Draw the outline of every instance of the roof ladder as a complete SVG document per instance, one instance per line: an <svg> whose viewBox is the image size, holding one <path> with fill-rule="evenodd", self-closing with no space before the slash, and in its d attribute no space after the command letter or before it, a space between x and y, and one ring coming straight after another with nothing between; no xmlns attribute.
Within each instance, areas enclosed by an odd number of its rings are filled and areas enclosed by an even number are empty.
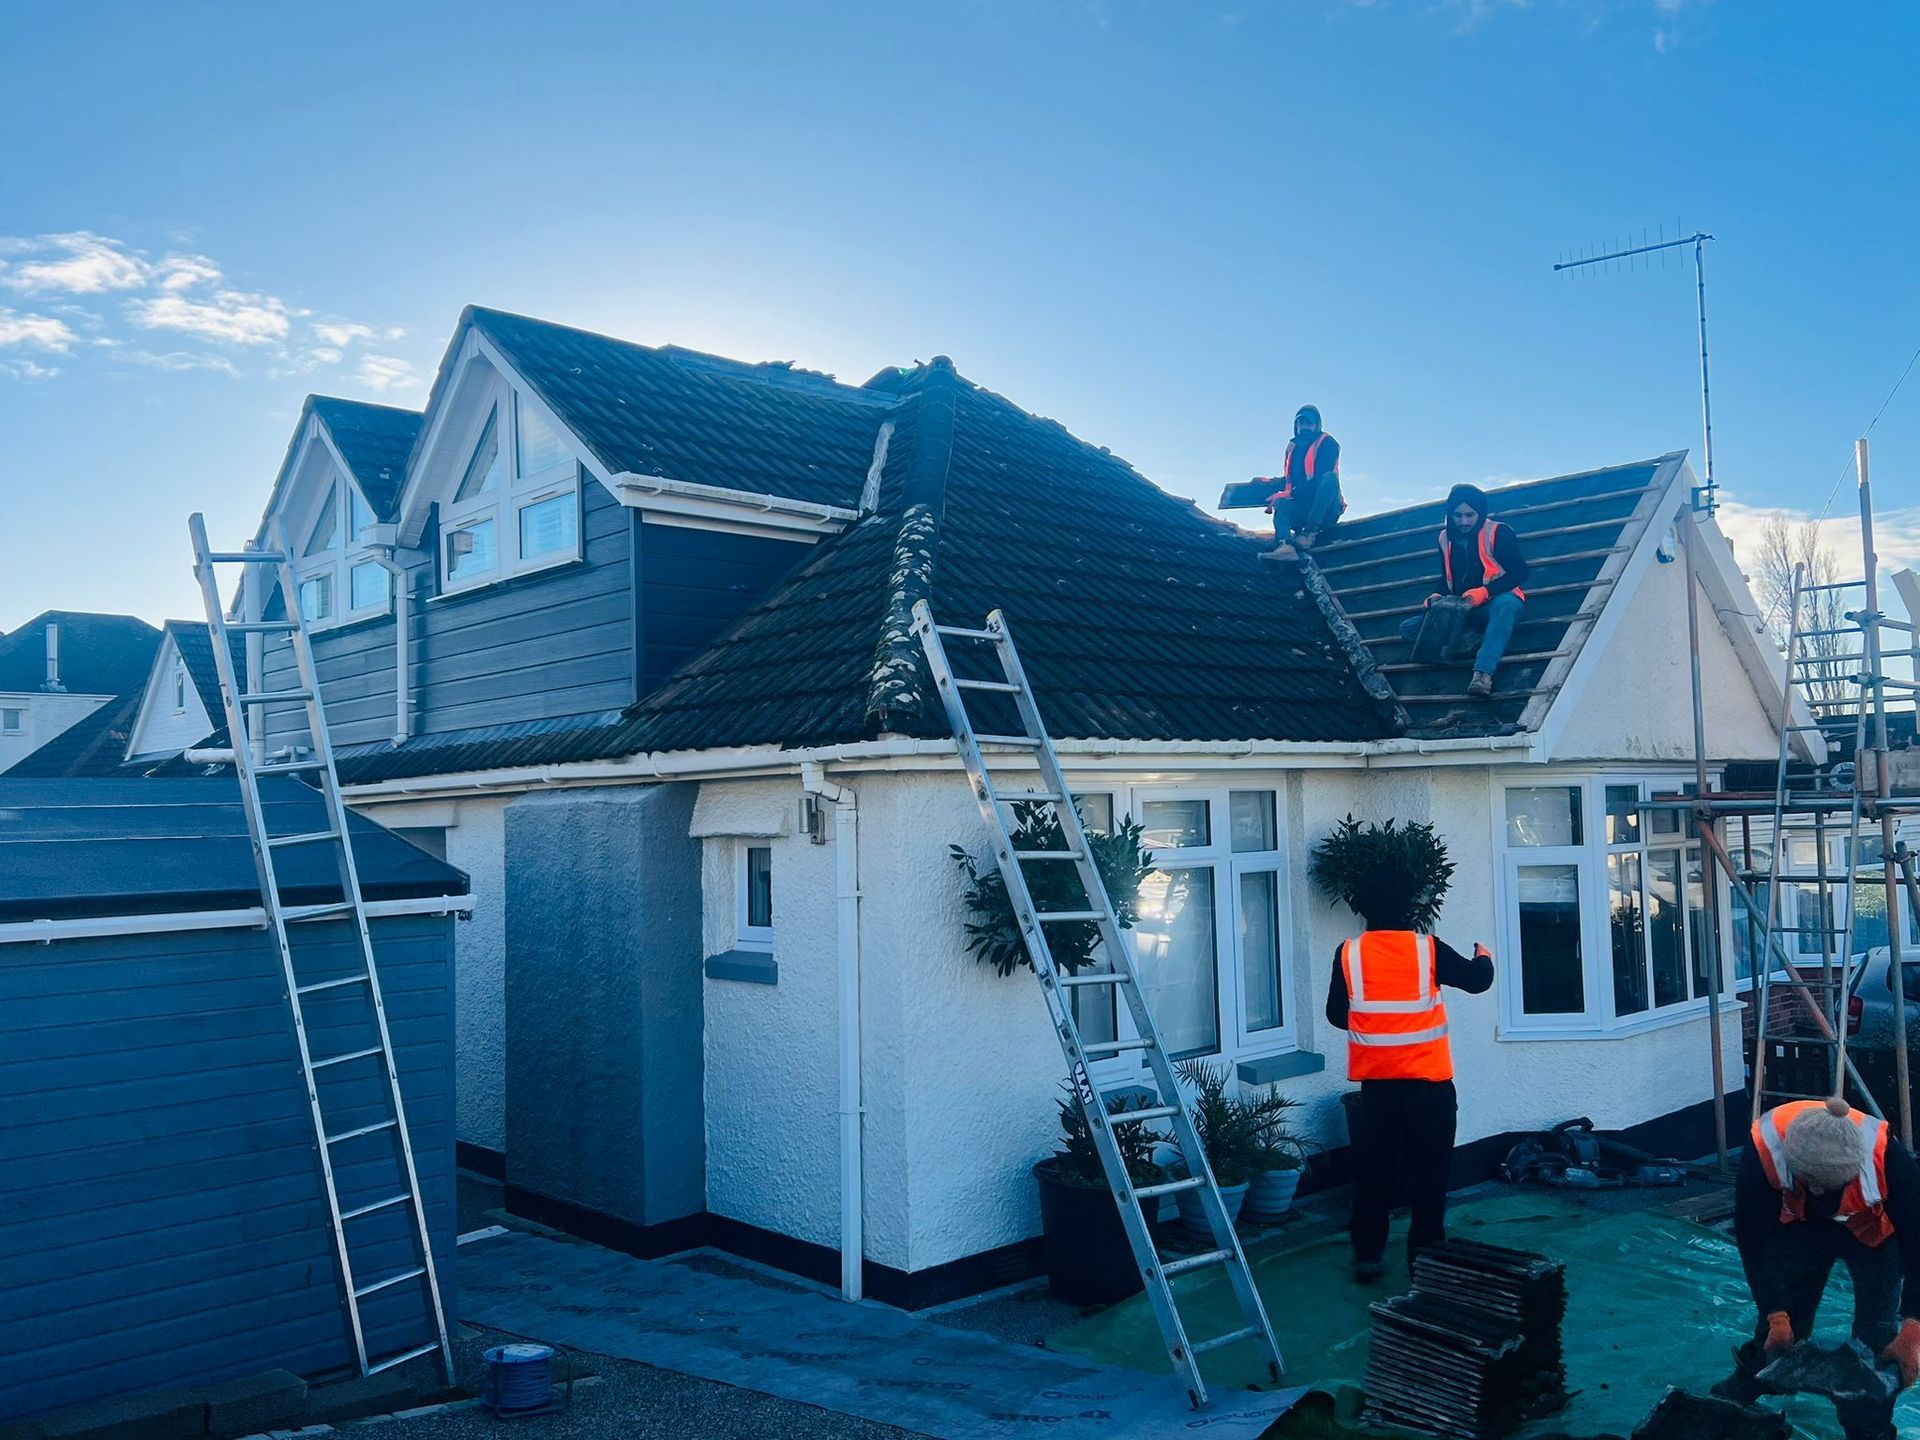
<svg viewBox="0 0 1920 1440"><path fill-rule="evenodd" d="M298 589L286 537L277 520L270 529L270 548L218 553L209 547L203 515L195 512L189 520L197 580L201 589L263 905L282 970L331 1229L344 1318L360 1373L367 1376L437 1351L448 1385L455 1379L446 1318L376 961L326 721L311 643L298 604ZM369 1355L361 1300L413 1281L420 1282L431 1334L386 1355ZM371 1284L358 1282L349 1222L402 1206L408 1213L412 1263ZM324 1112L317 1072L358 1060L384 1073L383 1115L364 1123L333 1130ZM395 1192L376 1202L343 1207L334 1151L341 1144L390 1131L395 1179L386 1182ZM248 691L235 670L229 635L285 633L300 677L293 689ZM325 806L325 828L272 832L260 790L261 777L294 772L311 774ZM278 853L293 846L308 851L324 846L334 855L341 900L320 904L291 904L278 874ZM263 730L269 705L299 705L305 709L314 756L291 763L264 763L253 746L256 710ZM328 1024L345 1011L355 1024L369 1024L373 1046L314 1056L304 996L330 991ZM270 593L276 583L287 610L286 620L228 620L217 573L220 564L248 567L247 594ZM301 978L293 934L341 940L348 925L353 974L313 981ZM351 1154L374 1154L374 1147L357 1147Z"/></svg>
<svg viewBox="0 0 1920 1440"><path fill-rule="evenodd" d="M925 600L913 608L913 628L925 653L1013 905L1081 1106L1176 1374L1183 1378L1195 1409L1208 1403L1197 1357L1243 1339L1258 1340L1274 1382L1284 1374L1284 1364L1251 1274L1180 1091L1106 890L1002 613L989 614L984 629L937 626ZM1227 1334L1189 1341L1170 1282L1174 1274L1216 1263L1225 1266L1244 1324ZM1123 1160L1112 1127L1150 1120L1168 1121L1172 1140L1197 1174L1162 1184L1135 1186ZM1156 1247L1142 1202L1180 1191L1198 1191L1212 1239L1211 1249L1200 1256L1163 1258ZM1158 1098L1149 1109L1109 1113L1088 1071L1089 1060L1136 1049L1144 1055ZM1133 1036L1102 1042L1084 1042L1069 998L1073 987L1099 983L1118 993L1132 1022ZM1045 926L1070 920L1096 923L1111 974L1065 974L1055 965ZM1037 909L1022 868L1022 860L1074 864L1089 908L1048 912ZM1016 854L1004 810L1019 803L1049 806L1065 848ZM963 690L1006 695L1021 716L1022 735L978 734L963 698ZM1017 760L1038 763L1040 789L999 790L986 767L982 744L1015 748ZM999 678L985 681L959 679L948 662L948 640L984 649L998 662Z"/></svg>

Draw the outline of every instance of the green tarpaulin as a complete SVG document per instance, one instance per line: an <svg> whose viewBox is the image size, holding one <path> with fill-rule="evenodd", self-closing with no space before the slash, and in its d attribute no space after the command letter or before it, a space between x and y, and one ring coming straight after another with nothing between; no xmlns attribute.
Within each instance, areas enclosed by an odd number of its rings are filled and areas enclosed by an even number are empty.
<svg viewBox="0 0 1920 1440"><path fill-rule="evenodd" d="M1576 1392L1567 1410L1520 1433L1629 1434L1671 1384L1702 1392L1730 1370L1730 1348L1751 1331L1752 1307L1730 1236L1656 1211L1607 1213L1549 1196L1515 1192L1455 1208L1448 1226L1456 1235L1547 1254L1567 1264L1570 1301L1565 1333L1569 1389ZM1351 1279L1347 1244L1343 1237L1249 1258L1288 1366L1287 1383L1327 1388L1360 1384L1365 1371L1370 1301L1392 1292L1387 1284L1363 1289ZM1107 1362L1154 1370L1165 1368L1161 1341L1144 1297L1135 1297L1048 1338L1048 1346ZM1224 1275L1217 1270L1175 1281L1189 1335L1225 1333L1241 1324ZM1261 1379L1250 1341L1210 1354L1204 1367L1210 1383L1245 1386ZM1843 1271L1836 1272L1820 1315L1820 1338L1845 1339L1852 1296ZM1827 1440L1841 1436L1829 1403L1797 1399L1786 1404L1802 1434ZM1908 1396L1900 1407L1901 1434L1920 1423L1920 1401ZM1398 1229L1391 1255L1402 1254Z"/></svg>

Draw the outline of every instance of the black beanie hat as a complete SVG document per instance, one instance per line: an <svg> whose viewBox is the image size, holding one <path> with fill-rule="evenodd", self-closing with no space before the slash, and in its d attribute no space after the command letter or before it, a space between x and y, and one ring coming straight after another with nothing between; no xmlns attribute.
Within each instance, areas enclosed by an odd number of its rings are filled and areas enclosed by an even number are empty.
<svg viewBox="0 0 1920 1440"><path fill-rule="evenodd" d="M1462 483L1454 485L1447 496L1446 509L1448 516L1461 503L1467 503L1484 520L1489 513L1490 503L1485 491L1474 485Z"/></svg>
<svg viewBox="0 0 1920 1440"><path fill-rule="evenodd" d="M1296 431L1301 420L1310 416L1316 425L1320 425L1322 420L1321 414L1316 405L1308 404L1300 407L1294 418L1294 423Z"/></svg>

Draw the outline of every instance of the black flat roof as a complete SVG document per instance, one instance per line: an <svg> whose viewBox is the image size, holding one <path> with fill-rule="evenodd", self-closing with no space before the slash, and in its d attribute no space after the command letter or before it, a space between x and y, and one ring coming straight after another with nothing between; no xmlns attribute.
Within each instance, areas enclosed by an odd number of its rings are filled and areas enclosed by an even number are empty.
<svg viewBox="0 0 1920 1440"><path fill-rule="evenodd" d="M0 776L0 921L241 909L261 903L238 781L228 776L173 779L16 779ZM349 831L364 896L371 900L465 895L469 888L466 875L371 821L350 815ZM277 850L275 860L284 898L291 904L323 903L341 897L332 845L311 844ZM265 781L261 790L269 828L275 834L311 833L327 828L324 802L317 792L293 779Z"/></svg>

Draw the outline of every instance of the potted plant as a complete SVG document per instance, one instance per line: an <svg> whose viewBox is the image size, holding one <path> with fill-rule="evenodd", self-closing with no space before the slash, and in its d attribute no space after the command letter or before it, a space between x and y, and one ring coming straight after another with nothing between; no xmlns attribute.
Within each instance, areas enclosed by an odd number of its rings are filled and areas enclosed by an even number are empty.
<svg viewBox="0 0 1920 1440"><path fill-rule="evenodd" d="M1228 1093L1230 1071L1224 1062L1212 1063L1198 1059L1187 1059L1175 1066L1182 1083L1191 1089L1190 1118L1230 1221L1237 1219L1247 1193L1254 1156L1255 1119L1246 1102ZM1182 1226L1196 1239L1211 1238L1200 1190L1184 1190L1175 1193ZM1192 1173L1188 1156L1187 1173Z"/></svg>
<svg viewBox="0 0 1920 1440"><path fill-rule="evenodd" d="M1143 1282L1086 1117L1070 1088L1068 1096L1058 1101L1061 1134L1057 1151L1033 1167L1039 1185L1044 1254L1052 1291L1058 1298L1075 1305L1110 1304L1142 1290ZM1155 1138L1144 1124L1109 1126L1134 1185L1156 1184L1165 1174L1150 1158ZM1110 1116L1153 1106L1154 1100L1142 1091L1107 1097L1106 1107Z"/></svg>
<svg viewBox="0 0 1920 1440"><path fill-rule="evenodd" d="M1253 1156L1249 1188L1241 1212L1243 1218L1258 1224L1275 1224L1290 1210L1313 1146L1311 1142L1293 1130L1286 1117L1302 1103L1282 1095L1272 1085L1258 1100L1258 1117L1253 1126Z"/></svg>

